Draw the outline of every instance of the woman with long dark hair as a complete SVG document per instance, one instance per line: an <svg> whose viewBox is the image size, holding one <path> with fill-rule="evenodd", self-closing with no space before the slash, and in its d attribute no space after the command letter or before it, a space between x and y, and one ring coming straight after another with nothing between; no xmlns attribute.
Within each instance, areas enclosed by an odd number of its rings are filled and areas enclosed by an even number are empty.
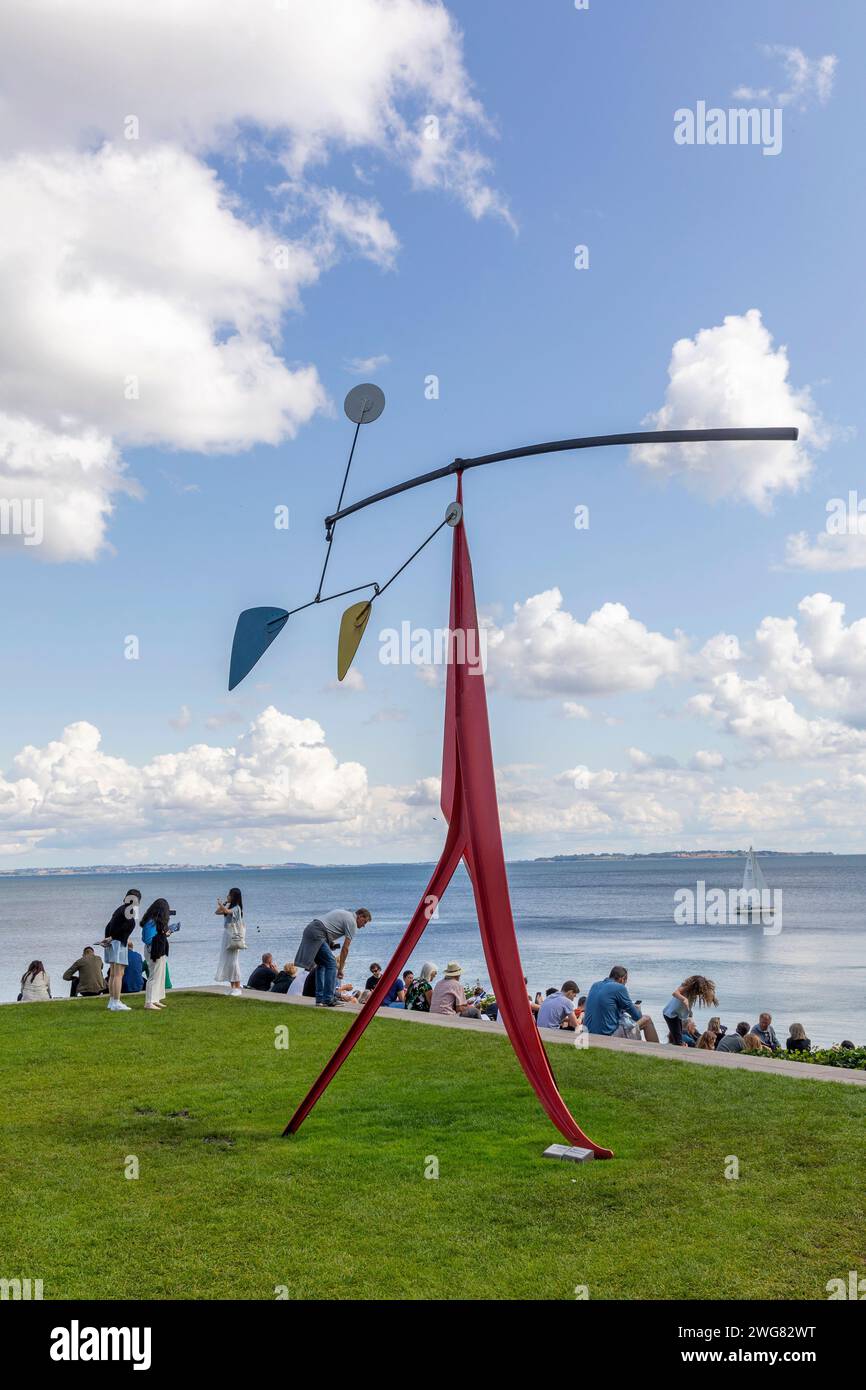
<svg viewBox="0 0 866 1390"><path fill-rule="evenodd" d="M50 979L41 960L32 960L21 980L21 991L18 997L19 1002L37 1002L46 1001L52 998L50 987Z"/></svg>
<svg viewBox="0 0 866 1390"><path fill-rule="evenodd" d="M225 901L218 899L215 914L223 918L223 933L220 956L215 978L217 982L228 982L232 997L242 998L240 963L240 951L246 948L246 943L242 893L238 887L232 887L229 892Z"/></svg>
<svg viewBox="0 0 866 1390"><path fill-rule="evenodd" d="M157 898L142 916L142 940L147 953L148 973L145 997L145 1008L154 1009L164 1008L165 982L167 965L171 910L166 898Z"/></svg>
<svg viewBox="0 0 866 1390"><path fill-rule="evenodd" d="M144 915L142 923L142 936L147 938L148 962L148 974L145 998L145 1008L153 1010L164 1009L165 981L169 948L170 920L171 911L167 899L159 898L153 902Z"/></svg>
<svg viewBox="0 0 866 1390"><path fill-rule="evenodd" d="M128 961L128 941L135 927L140 907L141 892L133 889L127 892L122 903L114 912L107 926L103 940L95 944L104 947L104 961L109 967L109 1001L107 1007L109 1011L128 1011L130 1007L121 1001L120 996L124 971Z"/></svg>

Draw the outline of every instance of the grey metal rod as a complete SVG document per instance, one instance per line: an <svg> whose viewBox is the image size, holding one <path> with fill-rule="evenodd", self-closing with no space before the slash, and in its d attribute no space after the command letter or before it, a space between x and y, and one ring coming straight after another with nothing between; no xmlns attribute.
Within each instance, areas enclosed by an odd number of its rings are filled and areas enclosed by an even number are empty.
<svg viewBox="0 0 866 1390"><path fill-rule="evenodd" d="M449 464L378 492L345 507L325 518L326 532L330 532L336 522L377 502L422 485L474 467L525 457L580 449L621 445L699 442L797 440L799 431L796 427L758 427L655 431L643 431L552 441L466 459L456 458Z"/></svg>

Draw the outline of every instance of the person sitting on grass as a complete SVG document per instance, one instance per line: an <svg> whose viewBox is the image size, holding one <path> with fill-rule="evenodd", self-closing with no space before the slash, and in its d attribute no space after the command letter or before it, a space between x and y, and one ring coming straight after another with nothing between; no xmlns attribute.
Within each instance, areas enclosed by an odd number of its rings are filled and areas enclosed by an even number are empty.
<svg viewBox="0 0 866 1390"><path fill-rule="evenodd" d="M381 964L374 962L369 965L370 974L366 982L365 987L365 991L372 991L377 985L382 973L382 968Z"/></svg>
<svg viewBox="0 0 866 1390"><path fill-rule="evenodd" d="M447 964L442 978L435 986L432 992L430 1006L431 1014L480 1019L480 1012L471 1002L467 1003L464 988L461 982L462 967L456 960Z"/></svg>
<svg viewBox="0 0 866 1390"><path fill-rule="evenodd" d="M744 1021L740 1021L733 1032L726 1032L724 1037L716 1045L716 1051L722 1053L741 1053L744 1049L744 1040L749 1031L749 1024Z"/></svg>
<svg viewBox="0 0 866 1390"><path fill-rule="evenodd" d="M382 1002L382 1007L405 1008L406 992L414 977L412 970L403 971L403 975L396 978L386 993L385 998Z"/></svg>
<svg viewBox="0 0 866 1390"><path fill-rule="evenodd" d="M696 1026L691 1019L692 1010L695 1004L714 1005L718 1003L714 981L700 975L691 975L684 980L679 987L674 989L671 998L663 1009L663 1016L668 1029L668 1042L675 1046L696 1045L699 1034ZM691 1027L687 1026L691 1020Z"/></svg>
<svg viewBox="0 0 866 1390"><path fill-rule="evenodd" d="M298 971L297 967L292 963L284 963L283 967L275 976L270 987L270 991L281 994L288 994L290 990Z"/></svg>
<svg viewBox="0 0 866 1390"><path fill-rule="evenodd" d="M18 996L18 1002L41 1002L51 1000L50 978L45 970L43 963L39 960L32 960L21 979L21 990Z"/></svg>
<svg viewBox="0 0 866 1390"><path fill-rule="evenodd" d="M261 958L261 962L253 970L247 982L246 988L252 989L264 992L269 991L278 974L277 968L271 953L264 953Z"/></svg>
<svg viewBox="0 0 866 1390"><path fill-rule="evenodd" d="M715 1050L717 1043L717 1035L714 1030L707 1028L700 1036L697 1043L697 1049L704 1050Z"/></svg>
<svg viewBox="0 0 866 1390"><path fill-rule="evenodd" d="M707 1031L715 1034L716 1038L714 1046L718 1049L718 1044L724 1036L727 1030L725 1026L722 1024L719 1016L714 1016L709 1019L707 1026Z"/></svg>
<svg viewBox="0 0 866 1390"><path fill-rule="evenodd" d="M803 1024L798 1022L790 1024L789 1032L789 1036L785 1044L785 1050L789 1052L808 1052L811 1048L811 1041L807 1036Z"/></svg>
<svg viewBox="0 0 866 1390"><path fill-rule="evenodd" d="M143 969L143 955L136 949L131 938L127 947L127 965L124 971L121 988L122 994L136 994L142 992L145 988Z"/></svg>
<svg viewBox="0 0 866 1390"><path fill-rule="evenodd" d="M425 962L421 968L420 974L413 979L406 993L406 1009L410 1011L429 1012L434 979L438 973L438 968L433 962Z"/></svg>
<svg viewBox="0 0 866 1390"><path fill-rule="evenodd" d="M620 965L614 965L608 978L594 983L587 996L583 1020L588 1033L624 1037L630 1035L653 1042L659 1042L658 1035L651 1017L642 1014L631 999L627 989L628 970ZM634 1024L628 1032L621 1019L624 1012Z"/></svg>
<svg viewBox="0 0 866 1390"><path fill-rule="evenodd" d="M770 1051L778 1050L780 1046L777 1036L772 1026L772 1015L768 1012L761 1012L758 1022L751 1030L765 1046Z"/></svg>
<svg viewBox="0 0 866 1390"><path fill-rule="evenodd" d="M837 1045L834 1045L832 1050L843 1051L851 1051L856 1050L856 1044L850 1040L844 1040Z"/></svg>
<svg viewBox="0 0 866 1390"><path fill-rule="evenodd" d="M699 1030L691 1015L690 1015L683 1025L682 1039L685 1046L692 1047L696 1047L700 1036Z"/></svg>
<svg viewBox="0 0 866 1390"><path fill-rule="evenodd" d="M97 996L105 992L105 988L102 963L92 946L85 946L80 957L63 973L63 981L71 981L70 997L84 997Z"/></svg>
<svg viewBox="0 0 866 1390"><path fill-rule="evenodd" d="M580 988L575 981L568 979L562 985L560 990L547 997L539 1008L536 1020L539 1028L576 1030L580 1024L575 1002Z"/></svg>
<svg viewBox="0 0 866 1390"><path fill-rule="evenodd" d="M743 1053L753 1055L772 1055L772 1049L763 1043L754 1029L750 1029L743 1039Z"/></svg>

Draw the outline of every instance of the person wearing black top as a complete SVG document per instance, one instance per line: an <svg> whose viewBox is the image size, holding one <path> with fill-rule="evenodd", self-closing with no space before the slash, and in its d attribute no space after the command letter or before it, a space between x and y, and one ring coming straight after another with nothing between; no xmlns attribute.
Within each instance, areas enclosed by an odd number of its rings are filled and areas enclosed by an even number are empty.
<svg viewBox="0 0 866 1390"><path fill-rule="evenodd" d="M133 889L127 892L121 905L115 910L105 930L105 937L96 944L104 947L104 959L109 968L109 1001L107 1007L109 1011L128 1011L130 1007L121 1001L120 996L124 971L128 961L127 943L136 925L141 898L141 891Z"/></svg>
<svg viewBox="0 0 866 1390"><path fill-rule="evenodd" d="M310 997L315 998L316 988L316 968L309 971L302 987L302 997Z"/></svg>
<svg viewBox="0 0 866 1390"><path fill-rule="evenodd" d="M811 1041L806 1035L804 1027L801 1023L793 1023L790 1027L789 1032L789 1036L785 1044L785 1050L789 1052L809 1052L811 1049Z"/></svg>
<svg viewBox="0 0 866 1390"><path fill-rule="evenodd" d="M145 915L145 921L156 929L149 942L148 975L145 996L145 1008L151 1010L159 1010L164 1008L165 984L169 947L171 909L167 900L161 897L152 903Z"/></svg>
<svg viewBox="0 0 866 1390"><path fill-rule="evenodd" d="M267 953L262 956L261 963L253 970L247 982L247 988L263 991L269 991L278 973L271 954Z"/></svg>
<svg viewBox="0 0 866 1390"><path fill-rule="evenodd" d="M297 968L291 963L286 963L281 971L273 978L273 982L270 988L272 992L287 995L297 974Z"/></svg>

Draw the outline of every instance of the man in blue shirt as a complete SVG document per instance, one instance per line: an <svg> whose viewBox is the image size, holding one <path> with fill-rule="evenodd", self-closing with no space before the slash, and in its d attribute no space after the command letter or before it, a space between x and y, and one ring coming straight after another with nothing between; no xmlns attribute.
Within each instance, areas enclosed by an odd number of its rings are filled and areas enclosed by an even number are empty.
<svg viewBox="0 0 866 1390"><path fill-rule="evenodd" d="M614 965L608 978L593 984L588 994L583 1020L585 1026L590 1033L619 1037L642 1036L646 1041L659 1042L658 1035L651 1017L642 1014L631 999L626 987L628 972L625 967ZM634 1021L633 1026L629 1029L622 1020L622 1015L626 1015Z"/></svg>
<svg viewBox="0 0 866 1390"><path fill-rule="evenodd" d="M575 1006L575 999L579 992L579 986L572 980L566 980L560 990L548 995L539 1007L536 1020L539 1028L561 1029L560 1028L577 1029L579 1021Z"/></svg>
<svg viewBox="0 0 866 1390"><path fill-rule="evenodd" d="M121 993L138 993L144 991L143 956L133 948L132 942L128 942L128 961L123 974Z"/></svg>
<svg viewBox="0 0 866 1390"><path fill-rule="evenodd" d="M779 1049L780 1045L772 1025L772 1014L763 1011L759 1017L758 1023L752 1027L751 1032L758 1037L765 1046L773 1050Z"/></svg>
<svg viewBox="0 0 866 1390"><path fill-rule="evenodd" d="M388 1007L405 1008L406 989L415 977L411 971L404 971L402 979L399 975L395 980L386 994L383 1006Z"/></svg>

